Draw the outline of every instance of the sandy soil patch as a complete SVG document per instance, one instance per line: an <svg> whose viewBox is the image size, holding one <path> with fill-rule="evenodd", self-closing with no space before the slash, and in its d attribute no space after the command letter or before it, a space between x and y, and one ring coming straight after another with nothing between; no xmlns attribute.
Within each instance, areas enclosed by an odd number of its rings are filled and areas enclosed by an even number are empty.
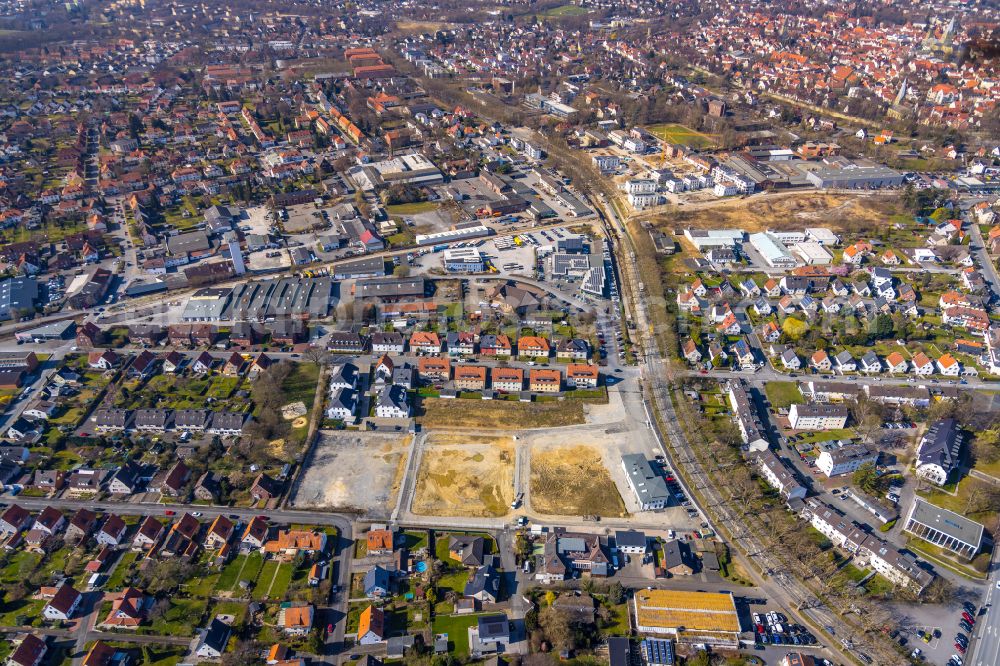
<svg viewBox="0 0 1000 666"><path fill-rule="evenodd" d="M499 517L507 514L513 498L513 477L515 456L513 439L506 437L492 438L472 435L432 434L424 447L411 512L420 515L478 517Z"/></svg>
<svg viewBox="0 0 1000 666"><path fill-rule="evenodd" d="M530 471L530 494L531 508L536 512L555 515L597 515L609 517L625 516L625 505L596 445L580 444L535 444L532 449Z"/></svg>
<svg viewBox="0 0 1000 666"><path fill-rule="evenodd" d="M748 199L733 199L694 209L680 207L666 216L651 216L654 222L663 224L663 229L700 228L741 228L751 233L768 229L800 228L804 226L826 226L836 231L872 229L874 225L885 224L890 214L896 211L895 202L889 198L871 195L839 195L819 193L781 193Z"/></svg>
<svg viewBox="0 0 1000 666"><path fill-rule="evenodd" d="M404 472L405 451L413 438L387 434L323 431L312 455L306 464L307 468L292 501L293 507L332 508L347 511L355 511L368 518L387 518L394 508Z"/></svg>

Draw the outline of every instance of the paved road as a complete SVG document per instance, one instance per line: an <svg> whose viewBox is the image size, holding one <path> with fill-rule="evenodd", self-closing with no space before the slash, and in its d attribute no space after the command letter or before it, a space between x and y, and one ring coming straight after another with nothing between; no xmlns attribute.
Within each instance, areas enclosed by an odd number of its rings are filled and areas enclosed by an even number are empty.
<svg viewBox="0 0 1000 666"><path fill-rule="evenodd" d="M70 511L85 507L130 515L153 516L166 516L168 511L172 511L176 515L186 512L199 512L203 518L210 519L220 515L234 515L243 521L248 521L258 515L264 515L273 523L297 523L337 527L347 537L352 534L351 519L345 515L316 511L307 511L283 509L270 510L173 503L155 504L151 503L125 502L118 500L81 500L65 498L43 498L20 496L2 496L3 504L17 504L32 511L38 511L50 505L58 509Z"/></svg>
<svg viewBox="0 0 1000 666"><path fill-rule="evenodd" d="M969 651L965 663L971 666L995 666L1000 665L1000 549L994 548L988 587L984 598L981 603L986 606L986 614L979 618L972 634Z"/></svg>
<svg viewBox="0 0 1000 666"><path fill-rule="evenodd" d="M973 253L981 273L986 281L995 298L1000 298L1000 276L993 261L988 252L979 226L973 219L967 222L970 233L971 244Z"/></svg>

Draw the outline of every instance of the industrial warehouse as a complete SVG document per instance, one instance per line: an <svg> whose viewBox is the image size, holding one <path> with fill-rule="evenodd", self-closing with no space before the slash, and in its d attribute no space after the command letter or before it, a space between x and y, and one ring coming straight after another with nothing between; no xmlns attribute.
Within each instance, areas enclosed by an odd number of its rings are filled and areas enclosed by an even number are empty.
<svg viewBox="0 0 1000 666"><path fill-rule="evenodd" d="M184 309L182 319L187 322L236 321L264 321L282 318L294 318L299 319L322 318L328 315L333 299L333 282L329 277L309 278L288 277L280 279L248 282L233 288L208 288L199 290L192 295Z"/></svg>

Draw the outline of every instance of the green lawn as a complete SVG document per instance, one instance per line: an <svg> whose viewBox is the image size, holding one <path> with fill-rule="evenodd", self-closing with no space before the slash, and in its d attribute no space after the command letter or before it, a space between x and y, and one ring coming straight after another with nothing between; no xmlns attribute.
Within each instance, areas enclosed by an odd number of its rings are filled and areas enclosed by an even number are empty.
<svg viewBox="0 0 1000 666"><path fill-rule="evenodd" d="M313 362L294 363L294 368L289 374L282 385L282 389L286 403L303 401L307 409L312 409L319 373L319 366Z"/></svg>
<svg viewBox="0 0 1000 666"><path fill-rule="evenodd" d="M765 384L765 392L769 401L774 409L787 408L792 404L803 402L803 398L796 382L784 381L772 381Z"/></svg>
<svg viewBox="0 0 1000 666"><path fill-rule="evenodd" d="M478 617L474 615L436 615L433 620L432 629L435 634L448 634L450 651L457 656L467 655L469 651L468 636L468 628L478 623Z"/></svg>
<svg viewBox="0 0 1000 666"><path fill-rule="evenodd" d="M23 621L30 624L32 621L40 618L42 609L47 602L44 600L35 600L28 598L0 605L0 625L9 626L16 626L19 618Z"/></svg>
<svg viewBox="0 0 1000 666"><path fill-rule="evenodd" d="M402 534L404 541L404 546L412 552L428 546L428 534L424 531L407 531Z"/></svg>
<svg viewBox="0 0 1000 666"><path fill-rule="evenodd" d="M538 15L553 18L582 16L590 12L587 8L571 4L567 4L554 7L546 10Z"/></svg>
<svg viewBox="0 0 1000 666"><path fill-rule="evenodd" d="M811 433L802 437L797 444L810 443L833 440L851 440L855 435L854 431L847 429L833 429L831 430L819 431Z"/></svg>
<svg viewBox="0 0 1000 666"><path fill-rule="evenodd" d="M160 617L152 621L148 627L139 628L141 632L157 635L182 636L191 636L196 628L202 626L201 620L209 601L204 599L186 598L175 598L170 598L170 608Z"/></svg>
<svg viewBox="0 0 1000 666"><path fill-rule="evenodd" d="M430 212L435 210L439 207L438 203L430 201L390 205L386 207L387 213L390 215L404 216Z"/></svg>
<svg viewBox="0 0 1000 666"><path fill-rule="evenodd" d="M240 580L256 581L264 562L262 554L257 550L247 555L239 555L226 565L220 575L216 584L216 589L220 591L226 591L239 592L238 584Z"/></svg>
<svg viewBox="0 0 1000 666"><path fill-rule="evenodd" d="M649 125L645 129L658 138L672 144L680 144L689 146L693 148L704 148L714 145L715 141L709 136L691 129L679 124L668 124Z"/></svg>
<svg viewBox="0 0 1000 666"><path fill-rule="evenodd" d="M136 561L140 553L128 551L123 555L105 584L104 589L111 591L116 591L124 587L124 581L127 576L134 571Z"/></svg>
<svg viewBox="0 0 1000 666"><path fill-rule="evenodd" d="M463 594L465 586L469 578L469 574L463 570L452 573L445 574L440 577L437 586L440 591L453 590L460 596Z"/></svg>
<svg viewBox="0 0 1000 666"><path fill-rule="evenodd" d="M282 563L276 571L269 595L269 597L276 599L283 599L288 590L290 584L295 573L295 569L291 563Z"/></svg>

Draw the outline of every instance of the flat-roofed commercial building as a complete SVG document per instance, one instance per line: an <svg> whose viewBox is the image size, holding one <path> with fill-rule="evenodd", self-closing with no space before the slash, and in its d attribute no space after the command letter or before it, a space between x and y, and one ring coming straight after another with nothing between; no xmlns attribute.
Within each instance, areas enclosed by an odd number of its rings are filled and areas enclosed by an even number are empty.
<svg viewBox="0 0 1000 666"><path fill-rule="evenodd" d="M903 182L903 174L887 167L879 165L861 166L854 164L850 164L844 167L831 167L814 170L806 173L806 179L817 188L856 189L864 189L901 186Z"/></svg>
<svg viewBox="0 0 1000 666"><path fill-rule="evenodd" d="M907 516L904 530L928 542L970 559L978 553L982 543L984 532L984 526L954 512L938 507L919 498L915 498Z"/></svg>
<svg viewBox="0 0 1000 666"><path fill-rule="evenodd" d="M659 510L667 507L670 499L670 495L663 477L655 473L645 456L641 454L629 454L622 456L622 465L631 488L640 506L643 511Z"/></svg>
<svg viewBox="0 0 1000 666"><path fill-rule="evenodd" d="M731 646L738 644L741 627L733 596L729 593L694 592L655 589L636 591L633 598L633 610L636 620L636 627L640 633L674 636L679 642L698 642L716 645Z"/></svg>
<svg viewBox="0 0 1000 666"><path fill-rule="evenodd" d="M788 268L796 266L797 261L783 244L771 234L764 232L758 233L750 234L749 239L751 245L762 257L767 264L772 267Z"/></svg>

